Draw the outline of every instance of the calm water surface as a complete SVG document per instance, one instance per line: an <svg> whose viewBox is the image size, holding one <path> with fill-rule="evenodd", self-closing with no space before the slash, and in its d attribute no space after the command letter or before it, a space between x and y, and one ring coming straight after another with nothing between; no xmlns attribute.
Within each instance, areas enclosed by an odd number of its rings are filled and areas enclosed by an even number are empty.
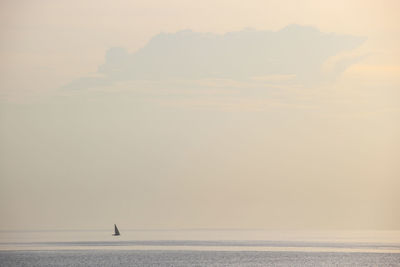
<svg viewBox="0 0 400 267"><path fill-rule="evenodd" d="M121 237L111 237L111 230L87 231L0 231L0 266L400 266L400 232L289 232L249 230L168 230L151 231L139 230L121 230Z"/></svg>

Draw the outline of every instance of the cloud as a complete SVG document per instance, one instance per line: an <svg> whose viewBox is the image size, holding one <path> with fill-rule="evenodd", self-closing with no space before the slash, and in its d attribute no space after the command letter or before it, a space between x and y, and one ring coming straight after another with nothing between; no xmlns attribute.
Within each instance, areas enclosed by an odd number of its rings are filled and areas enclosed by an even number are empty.
<svg viewBox="0 0 400 267"><path fill-rule="evenodd" d="M353 50L365 42L366 38L348 35L340 35L332 33L323 33L314 27L294 25L290 25L278 31L259 31L248 29L236 32L230 32L222 35L209 33L199 33L188 30L171 33L161 33L152 38L143 48L133 53L129 53L123 48L115 47L107 51L104 64L100 66L95 76L82 77L68 84L65 88L73 88L77 89L111 84L122 81L146 80L155 81L217 79L225 79L242 81L250 80L256 77L275 77L282 76L293 77L299 82L308 84L323 81L327 77L337 76L353 63L352 59L347 58L345 62L337 62L337 67L332 68L333 72L327 75L321 70L324 62L340 53ZM360 59L355 58L354 62Z"/></svg>

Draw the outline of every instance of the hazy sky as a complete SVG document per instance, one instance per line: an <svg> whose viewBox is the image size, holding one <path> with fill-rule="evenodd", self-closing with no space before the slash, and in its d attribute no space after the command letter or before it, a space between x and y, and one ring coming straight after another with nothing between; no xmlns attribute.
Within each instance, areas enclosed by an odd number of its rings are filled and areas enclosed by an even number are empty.
<svg viewBox="0 0 400 267"><path fill-rule="evenodd" d="M102 1L1 1L0 7L0 229L105 229L116 222L122 228L245 228L292 229L400 229L400 36L399 1L214 1Z"/></svg>

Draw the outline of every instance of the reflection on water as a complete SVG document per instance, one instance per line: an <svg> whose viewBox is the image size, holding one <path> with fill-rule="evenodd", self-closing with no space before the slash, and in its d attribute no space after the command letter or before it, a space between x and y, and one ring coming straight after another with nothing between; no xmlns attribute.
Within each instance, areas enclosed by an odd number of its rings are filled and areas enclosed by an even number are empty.
<svg viewBox="0 0 400 267"><path fill-rule="evenodd" d="M266 252L252 251L190 251L186 250L182 251L150 250L63 250L61 251L0 251L0 265L15 267L27 266L31 267L56 266L101 266L204 266L239 266L243 267L268 266L302 266L352 266L399 266L400 258L400 253L374 253L308 252L281 252L270 251Z"/></svg>

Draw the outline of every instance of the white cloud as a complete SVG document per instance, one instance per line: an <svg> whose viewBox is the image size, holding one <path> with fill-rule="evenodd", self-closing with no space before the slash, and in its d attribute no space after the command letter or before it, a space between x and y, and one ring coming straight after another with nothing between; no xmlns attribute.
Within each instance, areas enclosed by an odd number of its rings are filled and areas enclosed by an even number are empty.
<svg viewBox="0 0 400 267"><path fill-rule="evenodd" d="M237 32L230 32L222 35L207 33L199 33L187 30L169 34L163 33L156 35L141 49L133 53L128 53L124 48L113 48L107 51L105 63L99 67L96 77L83 77L67 85L66 88L85 88L111 84L119 81L140 80L165 81L172 80L196 80L209 79L247 81L256 77L286 77L290 77L304 84L311 84L320 82L337 75L342 72L354 62L358 61L358 58L348 58L344 61L339 61L328 75L322 71L323 64L330 58L342 52L355 49L364 42L366 38L347 35L341 35L330 33L322 33L317 28L295 25L290 25L276 32L266 31L245 30Z"/></svg>

